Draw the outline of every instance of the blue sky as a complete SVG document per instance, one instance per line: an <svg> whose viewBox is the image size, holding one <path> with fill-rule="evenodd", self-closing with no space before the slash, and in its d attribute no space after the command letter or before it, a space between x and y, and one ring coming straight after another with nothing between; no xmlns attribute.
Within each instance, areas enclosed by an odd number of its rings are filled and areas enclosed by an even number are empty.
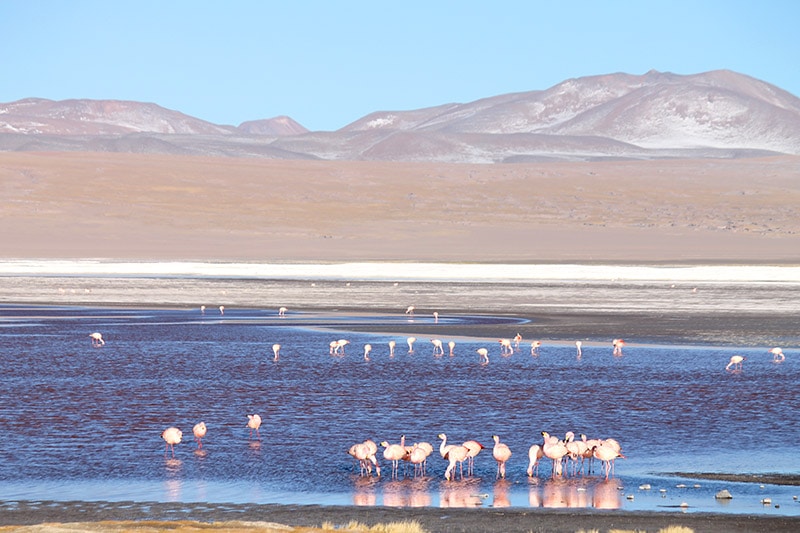
<svg viewBox="0 0 800 533"><path fill-rule="evenodd" d="M652 69L686 75L724 68L752 76L800 96L800 3L793 0L655 1L489 1L251 1L207 2L200 0L0 0L0 103L27 97L113 99L152 102L214 123L236 125L244 121L288 115L311 130L335 130L373 111L414 109L514 92L546 89L569 78L619 72L642 74Z"/></svg>

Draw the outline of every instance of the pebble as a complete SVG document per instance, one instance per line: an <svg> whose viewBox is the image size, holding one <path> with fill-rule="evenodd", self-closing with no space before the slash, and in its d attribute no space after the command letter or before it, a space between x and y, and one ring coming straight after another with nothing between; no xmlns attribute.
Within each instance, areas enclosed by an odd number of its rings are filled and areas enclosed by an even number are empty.
<svg viewBox="0 0 800 533"><path fill-rule="evenodd" d="M727 489L724 489L716 493L715 498L718 499L732 499L732 495L731 494Z"/></svg>
<svg viewBox="0 0 800 533"><path fill-rule="evenodd" d="M641 490L649 490L651 489L651 485L649 484L643 484L639 486L640 491Z"/></svg>

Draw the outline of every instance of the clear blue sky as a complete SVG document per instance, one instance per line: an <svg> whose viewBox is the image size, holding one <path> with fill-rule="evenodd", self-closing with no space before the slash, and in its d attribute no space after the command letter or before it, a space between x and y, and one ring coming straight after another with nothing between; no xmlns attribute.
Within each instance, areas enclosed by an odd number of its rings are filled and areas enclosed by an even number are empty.
<svg viewBox="0 0 800 533"><path fill-rule="evenodd" d="M770 83L800 96L800 1L754 0L508 1L363 1L329 0L310 1L96 0L0 0L0 103L27 97L113 99L152 102L214 123L236 125L244 121L288 115L311 130L335 130L373 111L414 109L514 92L546 89L569 78L618 72L642 74L651 69L687 74L727 68Z"/></svg>

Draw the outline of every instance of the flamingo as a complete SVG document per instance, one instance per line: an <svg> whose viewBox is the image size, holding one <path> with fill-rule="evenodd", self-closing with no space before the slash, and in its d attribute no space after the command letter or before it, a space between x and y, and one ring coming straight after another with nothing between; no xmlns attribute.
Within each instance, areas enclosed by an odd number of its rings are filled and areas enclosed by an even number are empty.
<svg viewBox="0 0 800 533"><path fill-rule="evenodd" d="M102 334L98 332L94 332L89 335L91 339L92 345L94 347L100 347L104 345L105 343L104 339L102 338Z"/></svg>
<svg viewBox="0 0 800 533"><path fill-rule="evenodd" d="M407 456L409 462L414 465L414 476L417 476L418 472L423 476L425 472L425 465L428 455L428 451L423 447L416 443L411 449Z"/></svg>
<svg viewBox="0 0 800 533"><path fill-rule="evenodd" d="M288 309L285 307L280 307L278 310L278 316L280 317L284 317Z"/></svg>
<svg viewBox="0 0 800 533"><path fill-rule="evenodd" d="M544 455L543 450L541 446L537 444L533 444L529 449L528 453L529 459L529 465L527 469L527 473L529 477L533 477L534 473L538 473L538 469L539 461Z"/></svg>
<svg viewBox="0 0 800 533"><path fill-rule="evenodd" d="M392 477L396 478L398 474L399 461L405 459L408 453L404 445L405 436L401 437L401 438L401 444L390 444L386 441L382 441L381 445L384 449L383 455L385 459L392 462Z"/></svg>
<svg viewBox="0 0 800 533"><path fill-rule="evenodd" d="M281 344L276 343L272 345L272 349L274 354L274 361L278 361L279 359L279 355L281 347Z"/></svg>
<svg viewBox="0 0 800 533"><path fill-rule="evenodd" d="M440 454L442 458L446 458L448 450L454 446L452 445L446 445L447 437L445 433L439 433L438 438L442 440L439 449Z"/></svg>
<svg viewBox="0 0 800 533"><path fill-rule="evenodd" d="M435 311L434 313L433 311L434 322L437 323L438 323L439 317L439 313Z"/></svg>
<svg viewBox="0 0 800 533"><path fill-rule="evenodd" d="M407 339L407 343L409 348L409 352L407 353L413 353L413 347L414 341L415 343L417 339L414 337L408 337Z"/></svg>
<svg viewBox="0 0 800 533"><path fill-rule="evenodd" d="M371 344L366 344L364 347L364 358L366 361L370 361L369 355L372 349L372 348Z"/></svg>
<svg viewBox="0 0 800 533"><path fill-rule="evenodd" d="M582 342L580 341L576 341L575 344L576 344L577 356L579 358L583 357L582 356Z"/></svg>
<svg viewBox="0 0 800 533"><path fill-rule="evenodd" d="M407 314L413 317L415 309L415 306L411 305L412 306L408 306L405 312L405 314Z"/></svg>
<svg viewBox="0 0 800 533"><path fill-rule="evenodd" d="M511 345L511 339L499 339L498 343L499 342L501 346L501 355L512 355L514 351Z"/></svg>
<svg viewBox="0 0 800 533"><path fill-rule="evenodd" d="M475 351L479 354L480 358L480 363L484 365L489 364L488 351L486 348L480 348Z"/></svg>
<svg viewBox="0 0 800 533"><path fill-rule="evenodd" d="M539 349L541 346L541 342L539 341L533 341L531 344L531 355L534 356L538 356L539 354Z"/></svg>
<svg viewBox="0 0 800 533"><path fill-rule="evenodd" d="M344 355L345 353L345 346L351 342L345 339L341 339L334 342L334 348L333 353L335 354L339 354Z"/></svg>
<svg viewBox="0 0 800 533"><path fill-rule="evenodd" d="M442 457L448 460L449 464L445 472L444 476L446 480L450 480L452 472L455 467L456 463L460 463L460 469L462 480L463 478L463 462L467 457L468 451L467 447L454 445L446 445L447 435L441 432L438 437L443 440L440 446L440 453Z"/></svg>
<svg viewBox="0 0 800 533"><path fill-rule="evenodd" d="M205 305L201 305L200 308L201 314L204 315L205 313L206 307Z"/></svg>
<svg viewBox="0 0 800 533"><path fill-rule="evenodd" d="M552 460L553 464L553 477L562 475L562 465L561 461L568 451L564 443L554 436L550 436L548 432L544 431L542 432L543 440L543 452L546 457Z"/></svg>
<svg viewBox="0 0 800 533"><path fill-rule="evenodd" d="M248 414L248 422L246 427L250 428L250 438L252 439L253 430L254 432L255 430L258 440L261 440L260 437L259 429L262 422L260 415L256 414Z"/></svg>
<svg viewBox="0 0 800 533"><path fill-rule="evenodd" d="M468 450L467 460L468 458L468 475L472 475L474 468L474 459L480 452L484 447L482 444L474 440L468 440L461 444Z"/></svg>
<svg viewBox="0 0 800 533"><path fill-rule="evenodd" d="M493 456L497 462L498 468L496 477L505 478L505 469L506 463L512 455L510 448L504 443L500 442L500 437L497 435L493 435L494 445L493 452Z"/></svg>
<svg viewBox="0 0 800 533"><path fill-rule="evenodd" d="M593 448L600 445L601 441L598 439L588 439L585 434L581 434L581 441L583 444L583 460L589 459L589 473L591 474L592 467L592 463L594 458L593 452Z"/></svg>
<svg viewBox="0 0 800 533"><path fill-rule="evenodd" d="M224 305L220 305L219 307L220 315L224 315L224 309L225 309Z"/></svg>
<svg viewBox="0 0 800 533"><path fill-rule="evenodd" d="M182 438L182 432L178 428L174 427L169 427L163 431L161 435L162 438L165 442L165 457L168 449L172 449L172 457L174 458L175 455L174 450L174 445L179 444Z"/></svg>
<svg viewBox="0 0 800 533"><path fill-rule="evenodd" d="M570 430L565 436L565 440L564 440L568 453L566 457L573 462L573 473L577 472L578 468L578 463L579 457L582 462L586 448L586 443L582 440L574 440L574 433Z"/></svg>
<svg viewBox="0 0 800 533"><path fill-rule="evenodd" d="M355 444L349 448L348 453L358 461L360 466L360 475L364 475L365 472L371 475L372 468L373 464L376 468L377 475L380 476L381 472L375 455L377 451L377 447L374 442L370 440L363 441L365 442Z"/></svg>
<svg viewBox="0 0 800 533"><path fill-rule="evenodd" d="M742 364L746 357L739 355L732 355L729 362L726 366L724 370L731 372L737 373L742 371Z"/></svg>
<svg viewBox="0 0 800 533"><path fill-rule="evenodd" d="M520 333L517 333L514 338L515 348L515 349L519 349L520 342L521 342L523 337L522 336Z"/></svg>
<svg viewBox="0 0 800 533"><path fill-rule="evenodd" d="M625 458L625 456L611 446L601 444L598 446L594 446L592 450L593 456L603 462L605 474L605 479L608 479L610 472L613 467L613 463L616 458Z"/></svg>
<svg viewBox="0 0 800 533"><path fill-rule="evenodd" d="M396 341L392 340L391 339L388 343L389 348L390 352L390 357L393 357L394 355L396 345Z"/></svg>
<svg viewBox="0 0 800 533"><path fill-rule="evenodd" d="M776 347L770 350L770 353L774 354L773 355L773 361L777 363L783 362L785 360L785 356L780 347Z"/></svg>
<svg viewBox="0 0 800 533"><path fill-rule="evenodd" d="M198 445L198 449L202 449L202 438L204 438L206 434L207 430L206 424L202 421L198 423L193 427L193 433L196 441Z"/></svg>
<svg viewBox="0 0 800 533"><path fill-rule="evenodd" d="M622 339L614 339L612 343L612 344L614 348L613 353L613 355L618 356L622 356L623 354L623 348L625 345L625 341Z"/></svg>
<svg viewBox="0 0 800 533"><path fill-rule="evenodd" d="M331 341L329 344L329 352L332 356L334 354L337 346L337 341Z"/></svg>
<svg viewBox="0 0 800 533"><path fill-rule="evenodd" d="M449 341L448 344L449 350L449 354L451 357L454 356L454 350L456 343L453 341Z"/></svg>
<svg viewBox="0 0 800 533"><path fill-rule="evenodd" d="M433 345L433 355L443 355L444 353L442 341L438 339L432 339L431 342Z"/></svg>

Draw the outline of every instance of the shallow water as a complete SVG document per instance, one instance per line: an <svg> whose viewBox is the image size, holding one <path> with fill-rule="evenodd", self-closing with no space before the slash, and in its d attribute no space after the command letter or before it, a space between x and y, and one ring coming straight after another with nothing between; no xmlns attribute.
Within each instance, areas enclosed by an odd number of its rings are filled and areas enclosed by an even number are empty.
<svg viewBox="0 0 800 533"><path fill-rule="evenodd" d="M215 309L136 309L88 307L2 306L0 310L2 405L0 412L0 500L69 500L302 503L408 506L488 506L618 508L630 510L674 510L686 502L689 510L800 515L797 487L687 480L667 475L671 472L800 473L796 444L800 431L800 366L792 354L779 365L765 349L742 348L647 346L627 347L622 357L613 357L608 346L585 346L579 360L573 346L545 344L536 357L525 347L510 357L502 357L497 342L458 340L453 356L433 357L430 337L420 335L411 354L404 337L346 332L350 324L430 324L431 318L390 315L292 312L280 319L273 310L228 308L223 316ZM488 447L477 457L474 477L448 482L441 478L447 463L435 452L429 459L428 476L415 479L410 471L394 479L386 462L382 478L360 476L346 450L364 439L397 443L404 434L408 443L426 440L438 447L437 434L445 432L453 443L474 438ZM626 459L619 459L608 483L595 467L594 473L552 480L546 458L533 480L526 475L528 446L541 442L541 431L561 436L567 432L620 440ZM490 447L495 433L513 449L506 480L497 481ZM185 440L167 455L159 433L173 425L182 428ZM246 414L257 412L264 418L260 441L249 437ZM201 419L210 427L201 452L191 438L191 427ZM744 371L734 375L723 370L732 354L746 355ZM331 356L328 343L341 337L350 340L346 356ZM477 316L443 316L439 320L472 323L509 320ZM89 332L102 331L107 345L92 349ZM731 502L716 501L713 494L725 487L735 495ZM489 348L490 364L480 365L475 349ZM272 343L282 344L279 361L273 361ZM396 356L390 358L387 342L397 340ZM372 344L371 361L364 360L363 345Z"/></svg>

